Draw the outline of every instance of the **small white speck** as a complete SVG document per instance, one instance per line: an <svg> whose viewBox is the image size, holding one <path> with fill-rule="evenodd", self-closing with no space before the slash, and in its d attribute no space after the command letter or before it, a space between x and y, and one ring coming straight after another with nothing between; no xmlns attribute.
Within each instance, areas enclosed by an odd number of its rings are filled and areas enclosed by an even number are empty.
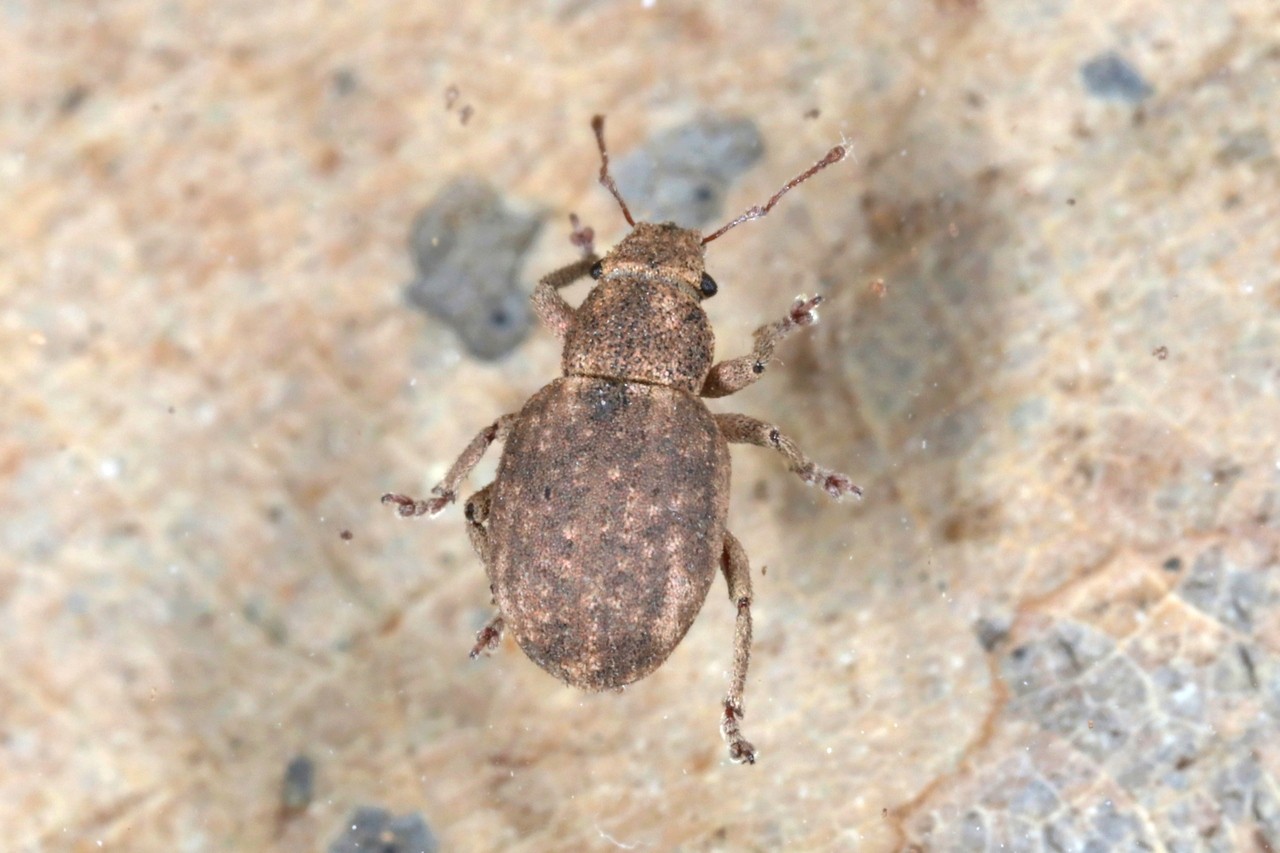
<svg viewBox="0 0 1280 853"><path fill-rule="evenodd" d="M117 479L122 472L123 468L122 462L117 458L111 457L101 461L99 467L99 474L103 479L112 480Z"/></svg>
<svg viewBox="0 0 1280 853"><path fill-rule="evenodd" d="M0 175L11 179L19 177L23 173L26 163L26 155L23 153L15 153L0 160Z"/></svg>

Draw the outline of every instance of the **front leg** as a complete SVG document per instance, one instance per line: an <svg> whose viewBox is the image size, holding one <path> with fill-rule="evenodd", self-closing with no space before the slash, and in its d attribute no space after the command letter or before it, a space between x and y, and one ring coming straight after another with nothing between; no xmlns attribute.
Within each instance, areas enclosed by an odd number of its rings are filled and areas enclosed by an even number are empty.
<svg viewBox="0 0 1280 853"><path fill-rule="evenodd" d="M838 499L850 494L860 498L862 494L861 488L853 484L848 476L820 466L808 458L791 439L771 424L740 414L719 414L714 416L718 427L727 442L750 444L775 450L787 461L789 469L798 475L807 483L820 486L831 496Z"/></svg>
<svg viewBox="0 0 1280 853"><path fill-rule="evenodd" d="M592 268L599 260L594 253L590 253L581 259L549 274L540 280L532 296L532 302L535 313L560 339L564 338L573 320L574 310L557 291L562 288L571 284L589 274Z"/></svg>
<svg viewBox="0 0 1280 853"><path fill-rule="evenodd" d="M817 322L818 317L816 309L823 299L820 295L808 299L798 298L787 316L779 321L759 327L753 334L754 344L751 354L721 362L712 367L701 391L702 397L723 397L741 390L757 381L764 372L778 343L797 327L811 325Z"/></svg>
<svg viewBox="0 0 1280 853"><path fill-rule="evenodd" d="M394 504L402 518L437 514L456 499L458 487L494 442L504 440L518 414L512 413L503 416L476 435L449 470L444 479L430 491L435 497L429 500L415 499L405 495L392 493L384 494L381 499L382 504Z"/></svg>

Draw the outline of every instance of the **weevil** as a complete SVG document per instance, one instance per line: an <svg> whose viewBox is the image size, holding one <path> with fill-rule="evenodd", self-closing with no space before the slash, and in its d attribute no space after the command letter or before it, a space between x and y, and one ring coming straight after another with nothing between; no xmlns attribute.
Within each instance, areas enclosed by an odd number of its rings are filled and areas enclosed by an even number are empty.
<svg viewBox="0 0 1280 853"><path fill-rule="evenodd" d="M820 296L798 298L783 319L757 328L750 354L714 363L714 335L700 302L717 294L717 282L704 270L704 246L738 225L766 215L785 193L846 155L841 145L786 184L763 205L754 206L709 236L669 223L635 222L610 173L602 115L592 121L601 160L599 182L613 194L632 231L602 258L595 255L589 235L575 223L574 239L585 257L542 278L531 297L536 314L563 341L562 376L541 389L519 411L499 417L472 440L425 501L394 493L381 497L404 517L436 515L457 498L459 486L495 441L504 444L495 479L465 501L466 530L488 576L497 613L477 635L472 657L493 651L508 631L528 657L566 684L591 691L618 689L655 671L681 641L703 604L719 566L736 612L731 683L722 707L721 730L733 762L755 763L756 750L741 732L752 631L752 592L747 552L726 526L730 476L729 444L750 444L775 450L795 474L836 498L863 493L848 477L814 463L775 425L741 414L712 414L702 399L728 396L760 380L781 341L796 329L816 323ZM579 308L570 307L559 291L588 276L596 282Z"/></svg>

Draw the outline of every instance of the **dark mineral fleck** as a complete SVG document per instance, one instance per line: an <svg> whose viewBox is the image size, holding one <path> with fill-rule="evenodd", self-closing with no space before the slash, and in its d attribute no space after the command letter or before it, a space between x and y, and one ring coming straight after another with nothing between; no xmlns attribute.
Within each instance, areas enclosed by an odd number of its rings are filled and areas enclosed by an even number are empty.
<svg viewBox="0 0 1280 853"><path fill-rule="evenodd" d="M334 93L340 96L344 96L352 94L359 86L359 81L357 76L353 70L348 68L338 68L331 73L330 82Z"/></svg>
<svg viewBox="0 0 1280 853"><path fill-rule="evenodd" d="M646 220L656 222L673 221L684 227L700 227L722 216L727 192L733 180L758 160L763 152L763 142L755 124L746 119L704 115L690 122L657 134L642 147L619 160L616 166L616 180L622 193Z"/></svg>
<svg viewBox="0 0 1280 853"><path fill-rule="evenodd" d="M509 210L496 190L481 180L467 177L453 181L438 194L416 219L410 237L410 249L418 275L406 288L407 301L452 326L472 355L482 359L496 359L508 353L524 339L530 325L529 299L518 278L524 257L542 224L537 216L520 214Z"/></svg>
<svg viewBox="0 0 1280 853"><path fill-rule="evenodd" d="M1084 63L1081 68L1081 76L1086 89L1093 96L1104 99L1136 103L1141 101L1153 93L1153 89L1141 75L1125 59L1115 52L1111 51L1100 54Z"/></svg>
<svg viewBox="0 0 1280 853"><path fill-rule="evenodd" d="M87 86L80 84L76 84L66 91L59 102L59 110L66 115L75 112L88 98L90 94L90 90Z"/></svg>
<svg viewBox="0 0 1280 853"><path fill-rule="evenodd" d="M985 617L977 620L973 626L974 633L983 649L988 652L992 652L1009 637L1010 623L1008 619L994 619Z"/></svg>
<svg viewBox="0 0 1280 853"><path fill-rule="evenodd" d="M286 768L282 786L281 803L284 810L288 812L297 812L308 808L313 796L315 768L312 760L304 755L298 755L290 761Z"/></svg>
<svg viewBox="0 0 1280 853"><path fill-rule="evenodd" d="M346 821L345 831L328 846L329 853L436 853L439 845L422 817L416 814L394 816L384 809L369 807L360 807Z"/></svg>

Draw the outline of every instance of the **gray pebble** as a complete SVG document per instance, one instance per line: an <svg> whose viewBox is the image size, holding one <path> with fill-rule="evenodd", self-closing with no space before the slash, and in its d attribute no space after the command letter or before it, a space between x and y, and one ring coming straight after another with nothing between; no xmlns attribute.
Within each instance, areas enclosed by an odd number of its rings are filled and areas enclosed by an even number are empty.
<svg viewBox="0 0 1280 853"><path fill-rule="evenodd" d="M447 185L417 217L410 235L410 249L418 274L405 288L408 301L451 326L472 355L485 360L497 359L514 349L528 333L532 318L528 294L520 285L519 277L523 261L541 226L540 217L510 211L497 191L479 178L463 177Z"/></svg>
<svg viewBox="0 0 1280 853"><path fill-rule="evenodd" d="M1153 93L1153 89L1135 68L1116 52L1108 51L1089 60L1082 65L1080 73L1086 89L1090 94L1098 98L1136 103L1141 101Z"/></svg>
<svg viewBox="0 0 1280 853"><path fill-rule="evenodd" d="M763 140L755 124L748 119L703 115L690 122L659 133L648 140L642 147L627 154L615 164L614 173L619 188L638 220L657 222L673 221L682 227L699 228L723 216L726 194L733 180L757 161L763 153Z"/></svg>
<svg viewBox="0 0 1280 853"><path fill-rule="evenodd" d="M423 818L417 814L394 816L386 810L374 807L359 807L347 818L345 831L328 846L329 853L437 853L438 844Z"/></svg>
<svg viewBox="0 0 1280 853"><path fill-rule="evenodd" d="M282 806L286 811L293 812L305 810L313 798L315 769L313 760L304 755L298 755L290 761L286 768L282 788Z"/></svg>

